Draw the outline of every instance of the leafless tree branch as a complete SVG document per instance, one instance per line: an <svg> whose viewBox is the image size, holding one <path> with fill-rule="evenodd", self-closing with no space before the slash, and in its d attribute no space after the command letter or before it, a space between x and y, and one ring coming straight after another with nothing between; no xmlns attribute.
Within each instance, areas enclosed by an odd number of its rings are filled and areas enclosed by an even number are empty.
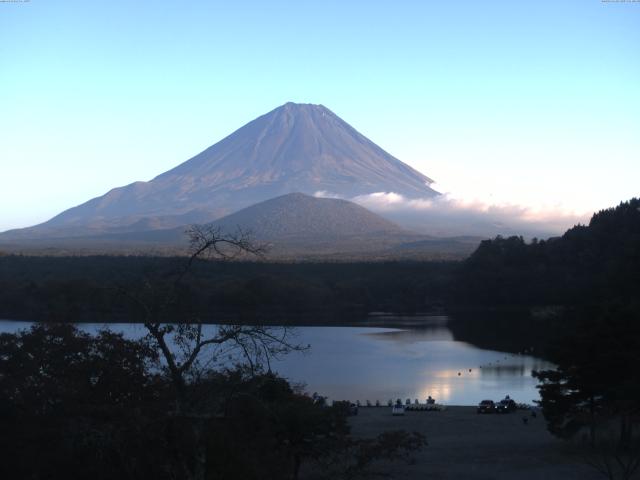
<svg viewBox="0 0 640 480"><path fill-rule="evenodd" d="M266 247L253 241L249 232L239 229L233 234L224 233L219 227L211 225L193 225L186 231L190 242L189 255L184 265L177 274L169 291L159 295L148 281L143 284L143 292L147 293L150 300L146 300L125 288L120 288L119 292L141 309L144 325L165 361L167 369L173 382L179 397L184 394L188 379L197 377L196 366L205 348L211 346L226 346L229 352L238 351L254 372L266 362L267 368L271 370L271 359L292 351L302 351L307 348L291 342L291 330L286 327L268 327L257 325L218 325L210 335L204 334L202 322L197 318L173 320L165 317L169 309L177 300L178 292L198 260L212 258L230 260L245 254L260 258L266 253ZM170 344L178 347L182 354L180 359Z"/></svg>

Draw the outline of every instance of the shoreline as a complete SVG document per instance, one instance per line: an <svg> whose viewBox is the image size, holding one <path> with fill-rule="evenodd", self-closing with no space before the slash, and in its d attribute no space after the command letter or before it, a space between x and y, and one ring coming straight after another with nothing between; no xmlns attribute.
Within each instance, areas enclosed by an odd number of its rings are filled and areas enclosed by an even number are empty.
<svg viewBox="0 0 640 480"><path fill-rule="evenodd" d="M321 315L271 315L267 318L248 318L241 315L231 320L232 314L221 315L217 321L203 321L201 325L228 325L232 324L247 325L261 325L289 327L345 327L394 328L411 328L447 326L449 322L448 314L439 312L435 313L405 314L377 313L362 320L350 321L328 321ZM0 322L33 323L70 323L78 325L89 324L98 324L103 325L117 324L136 325L143 322L120 320L109 321L93 320L69 322L62 322L35 320L16 318L0 318ZM304 317L316 319L314 320L294 321ZM275 321L276 316L285 320Z"/></svg>

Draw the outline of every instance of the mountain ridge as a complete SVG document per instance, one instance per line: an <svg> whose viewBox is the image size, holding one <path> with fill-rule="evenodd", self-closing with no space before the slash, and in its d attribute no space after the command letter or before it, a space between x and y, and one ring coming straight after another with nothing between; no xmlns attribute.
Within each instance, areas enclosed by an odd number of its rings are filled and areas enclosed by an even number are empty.
<svg viewBox="0 0 640 480"><path fill-rule="evenodd" d="M293 259L323 259L327 260L356 259L364 260L410 258L462 258L471 253L481 239L475 238L435 238L407 230L355 203L346 200L329 198L319 198L299 193L291 193L255 204L213 222L207 225L220 230L221 235L247 234L254 244L267 246L267 258L272 260ZM48 254L55 252L132 253L150 252L162 255L188 251L188 224L172 228L123 231L53 239L31 239L23 241L18 245L0 243L2 247L18 253L38 252Z"/></svg>
<svg viewBox="0 0 640 480"><path fill-rule="evenodd" d="M198 223L211 221L250 205L288 193L299 192L312 195L322 190L346 198L383 191L393 191L409 198L431 197L439 194L430 188L432 180L389 154L323 105L297 104L289 102L251 121L210 147L184 162L146 182L136 182L112 189L104 195L62 212L48 221L36 226L10 232L9 237L26 239L30 236L64 236L70 228L80 235L84 231L89 235L116 229L135 229L138 222L145 221L157 228L169 228L183 224L186 217Z"/></svg>

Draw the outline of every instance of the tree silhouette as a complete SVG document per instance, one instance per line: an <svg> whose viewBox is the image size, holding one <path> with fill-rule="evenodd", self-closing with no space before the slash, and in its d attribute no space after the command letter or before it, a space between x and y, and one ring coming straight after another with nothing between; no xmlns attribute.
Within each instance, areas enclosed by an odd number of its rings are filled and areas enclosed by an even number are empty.
<svg viewBox="0 0 640 480"><path fill-rule="evenodd" d="M551 352L557 368L533 373L540 381L541 406L550 432L564 439L579 438L581 432L588 432L588 448L585 455L585 461L610 478L630 478L640 466L640 437L634 434L635 427L640 423L640 373L637 368L640 363L640 312L628 305L595 309L581 309L573 314L581 319L570 319L572 335L559 342Z"/></svg>

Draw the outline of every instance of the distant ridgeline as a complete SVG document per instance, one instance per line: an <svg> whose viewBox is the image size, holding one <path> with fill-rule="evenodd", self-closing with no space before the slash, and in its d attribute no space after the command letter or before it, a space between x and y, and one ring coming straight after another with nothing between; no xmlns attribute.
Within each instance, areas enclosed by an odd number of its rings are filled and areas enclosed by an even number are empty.
<svg viewBox="0 0 640 480"><path fill-rule="evenodd" d="M281 321L289 317L302 324L319 322L358 323L369 311L424 312L444 306L454 319L450 326L457 337L485 346L516 351L526 346L543 346L557 334L557 327L575 328L582 318L602 318L602 311L625 310L625 314L637 317L640 310L640 200L634 199L595 214L587 226L575 226L561 237L527 243L520 236L483 241L469 259L463 262L320 262L314 263L198 262L167 320L198 317L213 322L235 317L247 322L264 320ZM161 294L186 259L175 257L96 256L78 257L33 257L9 255L0 257L0 318L69 321L136 321L140 314L117 293L122 287L135 294L146 281Z"/></svg>
<svg viewBox="0 0 640 480"><path fill-rule="evenodd" d="M530 314L520 318L514 315L507 319L502 315L484 321L482 329L487 330L486 323L507 328L531 327L528 331L533 334L547 329L546 337L554 336L556 327L573 328L584 319L601 316L604 310L623 310L637 316L640 311L640 208L640 199L635 198L616 207L595 213L587 226L579 225L570 229L561 237L525 243L522 237L497 238L483 241L475 252L464 262L454 282L452 303L459 307L482 307L502 313L510 311L526 311ZM471 317L462 314L457 317L460 321L458 326L468 334L470 329L481 330Z"/></svg>

